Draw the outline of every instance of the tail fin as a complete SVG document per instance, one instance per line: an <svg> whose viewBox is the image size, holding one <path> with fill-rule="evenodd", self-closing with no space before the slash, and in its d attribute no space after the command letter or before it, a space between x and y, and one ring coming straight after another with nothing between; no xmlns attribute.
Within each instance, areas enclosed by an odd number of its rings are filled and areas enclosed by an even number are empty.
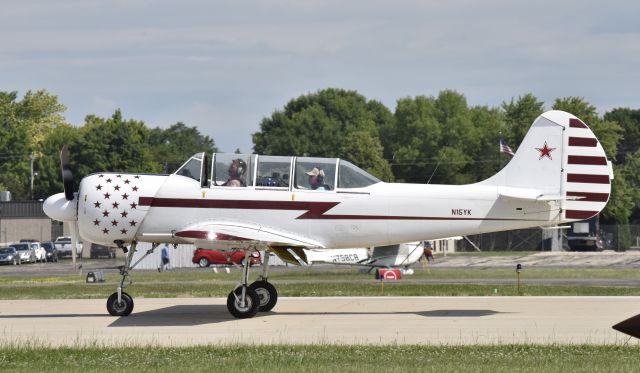
<svg viewBox="0 0 640 373"><path fill-rule="evenodd" d="M613 174L611 166L601 145L593 133L586 124L571 114L561 111L548 111L538 117L528 131L510 163L494 176L482 182L483 185L497 185L499 195L510 198L545 201L559 201L562 213L560 221L588 219L598 214L605 206L609 199Z"/></svg>

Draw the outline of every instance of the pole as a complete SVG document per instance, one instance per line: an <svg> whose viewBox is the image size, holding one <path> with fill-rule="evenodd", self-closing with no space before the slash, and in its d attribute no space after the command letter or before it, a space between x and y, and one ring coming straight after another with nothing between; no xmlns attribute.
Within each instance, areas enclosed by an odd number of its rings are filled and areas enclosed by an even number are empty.
<svg viewBox="0 0 640 373"><path fill-rule="evenodd" d="M30 163L30 189L31 199L32 201L34 197L33 193L34 179L34 161L35 157L33 153L34 152L32 152L29 157Z"/></svg>

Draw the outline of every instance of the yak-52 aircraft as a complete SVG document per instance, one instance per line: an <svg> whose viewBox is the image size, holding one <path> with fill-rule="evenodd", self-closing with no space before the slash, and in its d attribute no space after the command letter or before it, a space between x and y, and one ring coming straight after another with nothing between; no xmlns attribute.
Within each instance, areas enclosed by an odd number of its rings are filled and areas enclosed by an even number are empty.
<svg viewBox="0 0 640 373"><path fill-rule="evenodd" d="M64 191L48 198L44 205L44 212L53 219L70 223L73 231L87 242L119 246L127 253L117 290L107 301L108 313L118 316L128 316L133 310L133 298L123 291L125 278L133 267L132 258L138 242L182 244L190 243L200 247L245 249L248 256L254 250L265 249L283 257L290 256L289 248L303 258L305 249L330 249L375 246L540 226L553 225L590 218L603 210L609 198L612 169L601 145L587 125L571 114L560 111L548 111L536 119L509 164L489 179L470 185L429 185L385 183L345 160L328 158L269 156L229 154L196 154L171 175L154 175L106 172L93 174L83 178L76 193L73 189L73 179L65 149L61 154ZM249 266L245 264L241 281L229 295L227 305L230 313L239 318L251 318L258 312L271 310L277 302L277 289L268 281L269 255L265 255L266 262L257 281L249 284Z"/></svg>

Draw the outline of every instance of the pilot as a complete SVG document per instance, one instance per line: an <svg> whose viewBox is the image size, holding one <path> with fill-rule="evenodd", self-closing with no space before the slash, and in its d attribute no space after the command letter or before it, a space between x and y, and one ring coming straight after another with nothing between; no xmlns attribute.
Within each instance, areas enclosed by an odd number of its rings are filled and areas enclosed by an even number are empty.
<svg viewBox="0 0 640 373"><path fill-rule="evenodd" d="M234 159L230 165L228 170L229 178L222 186L239 187L245 187L246 185L244 175L246 171L246 163L241 159Z"/></svg>
<svg viewBox="0 0 640 373"><path fill-rule="evenodd" d="M313 169L305 173L309 176L308 182L312 190L331 190L330 186L324 183L325 174L323 170L317 168L313 168Z"/></svg>

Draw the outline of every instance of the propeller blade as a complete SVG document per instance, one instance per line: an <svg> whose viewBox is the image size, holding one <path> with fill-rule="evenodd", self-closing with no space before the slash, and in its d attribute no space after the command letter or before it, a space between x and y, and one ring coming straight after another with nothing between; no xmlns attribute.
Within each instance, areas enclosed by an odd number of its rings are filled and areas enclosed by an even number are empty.
<svg viewBox="0 0 640 373"><path fill-rule="evenodd" d="M64 145L61 150L60 155L61 166L62 178L64 188L65 198L70 201L74 199L74 183L73 176L69 162L69 154L68 149L66 145Z"/></svg>

